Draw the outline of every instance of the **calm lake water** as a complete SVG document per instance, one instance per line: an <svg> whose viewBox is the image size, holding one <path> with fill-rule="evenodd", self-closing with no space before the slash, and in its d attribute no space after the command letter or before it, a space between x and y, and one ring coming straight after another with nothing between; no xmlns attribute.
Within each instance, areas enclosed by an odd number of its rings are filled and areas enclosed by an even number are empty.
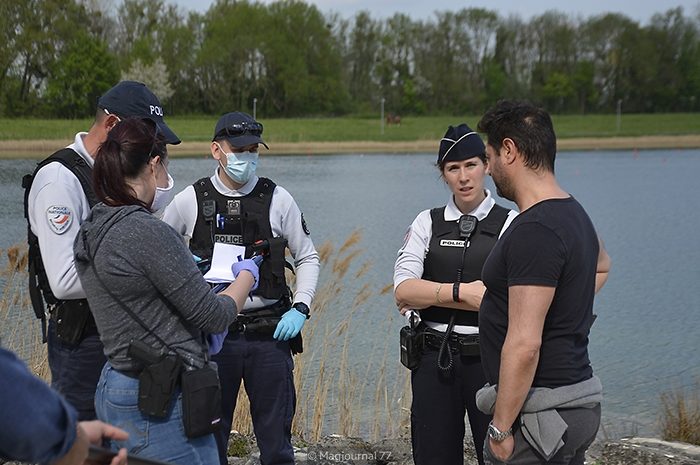
<svg viewBox="0 0 700 465"><path fill-rule="evenodd" d="M661 151L621 151L567 152L559 155L556 165L558 181L586 207L613 260L613 270L606 286L596 298L595 309L598 317L591 334L591 356L595 372L601 377L605 390L603 436L610 437L633 434L657 434L661 393L677 389L700 389L700 325L693 323L700 308L700 248L697 237L700 225L697 203L700 193L700 150L665 150ZM262 155L258 173L287 188L299 202L317 246L330 241L337 249L354 230L361 232L360 252L329 309L316 324L316 334L307 342L306 365L316 363L321 354L336 359L341 358L342 345L327 343L344 320L351 322L339 338L348 340L347 363L356 374L352 381L371 383L379 379L392 386L405 381L405 371L398 361L398 332L403 322L396 312L391 294L379 292L392 282L393 263L407 227L420 210L444 204L449 194L434 165L434 154L287 156ZM0 249L24 240L25 228L22 212L21 176L33 168L35 160L0 160ZM203 157L172 160L170 166L178 191L200 177L211 175L215 162ZM353 309L352 300L365 290L372 292ZM305 383L304 390L313 390L313 374ZM329 396L329 410L338 402L334 394ZM358 278L354 275L367 262L367 271ZM330 272L321 276L321 285L328 282ZM322 341L320 334L331 334ZM369 405L365 414L373 415Z"/></svg>

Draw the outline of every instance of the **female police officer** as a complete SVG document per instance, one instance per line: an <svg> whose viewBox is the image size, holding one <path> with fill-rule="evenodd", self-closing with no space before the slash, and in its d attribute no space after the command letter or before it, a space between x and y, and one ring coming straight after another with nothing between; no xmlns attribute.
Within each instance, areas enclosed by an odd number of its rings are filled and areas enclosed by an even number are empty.
<svg viewBox="0 0 700 465"><path fill-rule="evenodd" d="M475 404L475 392L485 384L478 348L478 310L484 290L480 277L483 264L501 232L505 230L517 213L497 205L488 190L483 187L487 169L484 145L480 137L465 124L454 127L450 126L440 143L437 165L452 194L446 206L421 212L410 226L395 265L394 281L395 297L402 315L410 309L419 310L421 323L418 328L423 347L419 365L412 372L412 388L413 398L411 414L413 457L416 464L463 464L464 415L467 410L479 463L483 463L482 452L484 440L490 418L478 411Z"/></svg>

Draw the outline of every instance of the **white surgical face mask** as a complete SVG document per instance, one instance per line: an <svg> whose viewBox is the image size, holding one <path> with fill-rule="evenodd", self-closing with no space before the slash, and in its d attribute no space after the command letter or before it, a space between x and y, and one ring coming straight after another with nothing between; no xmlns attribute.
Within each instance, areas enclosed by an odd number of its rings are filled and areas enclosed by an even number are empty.
<svg viewBox="0 0 700 465"><path fill-rule="evenodd" d="M258 159L258 152L240 152L242 153L225 152L219 144L217 143L222 153L224 153L226 158L226 165L221 165L224 169L227 175L234 181L239 184L246 184L255 173Z"/></svg>
<svg viewBox="0 0 700 465"><path fill-rule="evenodd" d="M174 181L170 174L167 172L168 180L168 187L163 188L156 186L156 189L153 201L151 205L151 210L154 212L164 209L173 199L173 191Z"/></svg>

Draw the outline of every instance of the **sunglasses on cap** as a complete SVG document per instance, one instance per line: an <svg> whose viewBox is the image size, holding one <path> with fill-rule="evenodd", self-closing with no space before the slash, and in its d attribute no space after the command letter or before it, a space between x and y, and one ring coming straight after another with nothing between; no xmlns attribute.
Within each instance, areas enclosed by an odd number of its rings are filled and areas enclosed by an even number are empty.
<svg viewBox="0 0 700 465"><path fill-rule="evenodd" d="M236 137L241 136L246 134L250 134L258 137L262 134L263 130L263 124L256 122L244 122L238 123L234 123L227 126L221 130L217 133L215 138L230 137Z"/></svg>

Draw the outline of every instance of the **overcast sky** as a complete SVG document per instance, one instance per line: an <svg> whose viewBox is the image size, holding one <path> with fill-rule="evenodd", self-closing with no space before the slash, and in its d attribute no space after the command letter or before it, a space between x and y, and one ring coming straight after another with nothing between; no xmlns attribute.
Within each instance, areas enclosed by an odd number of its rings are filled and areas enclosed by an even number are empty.
<svg viewBox="0 0 700 465"><path fill-rule="evenodd" d="M621 13L643 25L656 13L661 13L678 6L683 7L686 16L697 16L700 12L700 0L538 0L473 0L469 2L448 0L305 0L309 3L315 4L322 13L336 12L346 18L351 18L359 10L368 10L373 17L378 19L388 17L397 12L403 12L415 19L423 19L430 18L435 10L446 11L454 11L462 8L479 7L497 11L503 18L515 13L525 20L553 9L569 14L587 17L607 12ZM166 0L180 5L189 10L205 12L214 0ZM261 0L268 4L269 0Z"/></svg>

